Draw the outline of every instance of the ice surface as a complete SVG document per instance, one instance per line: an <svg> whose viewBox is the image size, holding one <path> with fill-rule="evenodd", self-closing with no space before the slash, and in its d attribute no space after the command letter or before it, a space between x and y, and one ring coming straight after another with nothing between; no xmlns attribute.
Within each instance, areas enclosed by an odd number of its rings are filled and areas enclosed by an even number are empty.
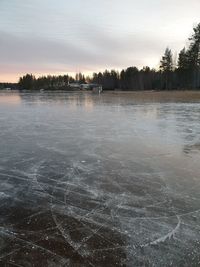
<svg viewBox="0 0 200 267"><path fill-rule="evenodd" d="M95 95L88 93L16 93L9 92L0 94L0 266L196 266L200 265L200 173L199 169L200 157L200 101L181 101L135 98L136 94L124 93Z"/></svg>

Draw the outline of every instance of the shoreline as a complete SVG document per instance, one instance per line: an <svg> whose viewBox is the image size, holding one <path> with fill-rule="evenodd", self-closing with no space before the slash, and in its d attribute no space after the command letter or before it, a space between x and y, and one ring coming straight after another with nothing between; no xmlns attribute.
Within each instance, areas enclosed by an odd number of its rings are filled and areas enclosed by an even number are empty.
<svg viewBox="0 0 200 267"><path fill-rule="evenodd" d="M41 92L37 90L0 90L0 95L19 94L38 94L42 96L44 96L50 94L56 95L64 94L85 95L90 95L94 97L100 96L102 98L108 97L108 99L114 98L125 98L123 99L129 98L130 101L149 102L185 102L200 102L200 90L179 90L157 91L153 90L137 91L131 91L109 90L103 90L103 91L100 95L91 91L81 90L75 90L71 91L65 90L46 90Z"/></svg>

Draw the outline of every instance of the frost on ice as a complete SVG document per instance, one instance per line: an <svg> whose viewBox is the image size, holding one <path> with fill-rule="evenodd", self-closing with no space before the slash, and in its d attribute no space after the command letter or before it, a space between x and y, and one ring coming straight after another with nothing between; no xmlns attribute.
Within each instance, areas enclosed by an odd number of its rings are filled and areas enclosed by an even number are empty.
<svg viewBox="0 0 200 267"><path fill-rule="evenodd" d="M63 93L54 95L53 93L31 94L19 93L21 101L16 105L9 103L0 106L0 201L0 266L171 266L191 266L199 263L200 247L199 223L200 219L200 174L199 170L200 154L198 148L200 133L199 117L200 103L187 103L140 101L135 101L123 94L110 95L105 93L99 96L89 94Z"/></svg>

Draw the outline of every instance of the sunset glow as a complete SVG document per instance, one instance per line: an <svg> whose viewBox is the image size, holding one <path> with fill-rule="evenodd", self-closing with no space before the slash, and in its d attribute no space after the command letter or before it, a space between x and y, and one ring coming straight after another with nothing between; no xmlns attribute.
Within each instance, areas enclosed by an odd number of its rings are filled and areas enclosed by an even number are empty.
<svg viewBox="0 0 200 267"><path fill-rule="evenodd" d="M124 2L119 0L103 1L96 3L90 0L84 1L77 0L72 2L61 0L57 2L50 0L38 1L24 0L18 1L0 1L0 32L1 36L0 49L0 82L17 82L19 77L26 73L32 73L37 76L48 74L61 74L81 72L87 74L106 69L121 69L130 66L136 66L140 68L146 65L156 68L158 67L160 58L167 46L171 48L174 53L177 52L187 44L187 38L191 34L193 26L198 23L199 17L200 4L199 0L182 0L172 1L156 0L152 2L146 0L138 1L127 0ZM176 15L181 13L181 17Z"/></svg>

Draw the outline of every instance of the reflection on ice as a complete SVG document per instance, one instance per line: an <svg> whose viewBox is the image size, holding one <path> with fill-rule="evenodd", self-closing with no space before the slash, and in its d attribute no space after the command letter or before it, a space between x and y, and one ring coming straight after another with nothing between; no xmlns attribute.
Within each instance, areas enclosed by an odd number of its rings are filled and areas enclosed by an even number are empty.
<svg viewBox="0 0 200 267"><path fill-rule="evenodd" d="M200 219L200 199L199 195L200 181L199 163L200 159L199 141L200 135L200 106L199 101L170 99L141 98L136 94L106 93L99 96L86 93L22 93L17 95L21 100L20 105L10 109L10 101L5 105L0 105L0 201L0 262L2 266L192 266L199 265L200 243L199 225ZM8 100L11 93L7 93Z"/></svg>
<svg viewBox="0 0 200 267"><path fill-rule="evenodd" d="M18 94L14 93L1 93L0 99L0 103L1 105L4 104L16 105L20 105L21 101L21 97Z"/></svg>

